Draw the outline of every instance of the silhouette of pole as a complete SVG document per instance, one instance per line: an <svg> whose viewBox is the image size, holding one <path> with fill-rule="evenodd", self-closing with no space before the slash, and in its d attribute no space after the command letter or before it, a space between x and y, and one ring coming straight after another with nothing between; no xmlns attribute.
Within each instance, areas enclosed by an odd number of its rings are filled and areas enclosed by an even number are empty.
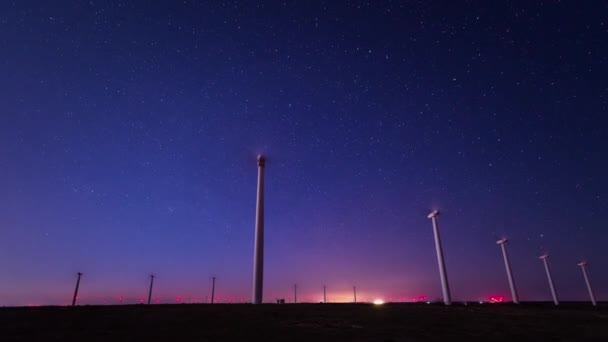
<svg viewBox="0 0 608 342"><path fill-rule="evenodd" d="M79 287L81 276L84 275L80 272L78 272L77 275L77 280L74 293L72 302L72 306L75 306L78 296Z"/></svg>
<svg viewBox="0 0 608 342"><path fill-rule="evenodd" d="M257 159L258 163L258 176L257 191L256 214L255 236L254 255L253 288L253 295L252 302L255 304L261 304L263 299L263 274L264 252L264 172L266 159L263 155L259 155Z"/></svg>
<svg viewBox="0 0 608 342"><path fill-rule="evenodd" d="M354 296L354 303L357 303L357 297L356 286L353 286Z"/></svg>
<svg viewBox="0 0 608 342"><path fill-rule="evenodd" d="M326 287L324 284L323 289L323 303L324 303L328 302L326 300Z"/></svg>
<svg viewBox="0 0 608 342"><path fill-rule="evenodd" d="M150 284L149 288L148 299L147 304L151 304L152 294L154 279L155 277L152 273L150 276Z"/></svg>
<svg viewBox="0 0 608 342"><path fill-rule="evenodd" d="M212 277L212 287L211 300L211 304L214 304L214 299L215 287L215 283L216 277Z"/></svg>
<svg viewBox="0 0 608 342"><path fill-rule="evenodd" d="M549 267L548 262L548 254L545 254L539 257L543 262L547 276L552 296L554 304L557 306L559 303L557 295L553 281Z"/></svg>
<svg viewBox="0 0 608 342"><path fill-rule="evenodd" d="M294 284L294 303L297 303L297 284Z"/></svg>
<svg viewBox="0 0 608 342"><path fill-rule="evenodd" d="M513 303L519 304L519 300L516 287L514 281L508 255L506 248L506 244L508 241L508 239L504 238L495 242L500 245L502 252L509 283Z"/></svg>
<svg viewBox="0 0 608 342"><path fill-rule="evenodd" d="M437 255L439 270L442 287L443 297L445 305L451 305L451 299L450 292L447 275L439 232L438 221L439 212L440 211L436 210L432 212L426 217L432 220L433 229Z"/></svg>
<svg viewBox="0 0 608 342"><path fill-rule="evenodd" d="M586 261L582 261L577 264L579 267L580 265L584 278L588 291L592 305L595 306L597 305L596 300L589 281L587 272L586 271L587 262Z"/></svg>

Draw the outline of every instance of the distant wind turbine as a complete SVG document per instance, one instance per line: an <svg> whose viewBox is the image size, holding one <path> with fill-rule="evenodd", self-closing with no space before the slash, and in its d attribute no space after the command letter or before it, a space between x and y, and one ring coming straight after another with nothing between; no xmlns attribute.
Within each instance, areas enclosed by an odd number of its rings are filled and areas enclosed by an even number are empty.
<svg viewBox="0 0 608 342"><path fill-rule="evenodd" d="M156 275L152 274L150 276L150 281L148 297L147 303L148 305L151 304L152 295L153 287L154 280L155 276Z"/></svg>
<svg viewBox="0 0 608 342"><path fill-rule="evenodd" d="M81 276L84 274L80 272L78 272L77 275L77 280L76 284L73 298L72 302L72 306L75 306L78 296L79 287Z"/></svg>
<svg viewBox="0 0 608 342"><path fill-rule="evenodd" d="M256 212L255 236L254 249L254 260L253 283L253 296L252 300L253 304L261 304L263 300L263 275L264 253L264 173L266 160L265 156L260 154L257 159L258 165L258 176L257 189Z"/></svg>
<svg viewBox="0 0 608 342"><path fill-rule="evenodd" d="M446 305L451 305L451 298L447 275L444 259L441 242L439 231L438 222L439 210L434 210L426 217L432 220L433 229L437 256L440 276L441 280L442 288L444 303Z"/></svg>
<svg viewBox="0 0 608 342"><path fill-rule="evenodd" d="M576 265L580 266L582 271L587 288L590 298L592 305L595 306L597 305L595 297L590 284L586 269L587 263L586 261L581 261Z"/></svg>
<svg viewBox="0 0 608 342"><path fill-rule="evenodd" d="M560 304L559 303L557 295L553 281L548 263L548 259L549 255L547 252L539 257L543 262L548 280L552 296L553 301L556 306Z"/></svg>
<svg viewBox="0 0 608 342"><path fill-rule="evenodd" d="M215 283L216 277L214 277L216 276L212 277L212 287L211 300L211 304L214 304L214 299L215 287Z"/></svg>
<svg viewBox="0 0 608 342"><path fill-rule="evenodd" d="M496 243L501 246L503 257L508 278L508 280L511 292L512 298L513 303L519 304L519 300L518 295L513 276L507 251L506 246L508 239L504 238L497 241Z"/></svg>

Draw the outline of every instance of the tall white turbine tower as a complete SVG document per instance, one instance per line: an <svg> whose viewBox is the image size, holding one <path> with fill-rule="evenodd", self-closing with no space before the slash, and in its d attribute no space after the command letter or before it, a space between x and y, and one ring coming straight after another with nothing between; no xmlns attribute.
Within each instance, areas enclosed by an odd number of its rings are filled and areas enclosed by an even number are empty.
<svg viewBox="0 0 608 342"><path fill-rule="evenodd" d="M256 206L256 219L255 232L254 255L253 284L253 295L252 302L255 304L261 304L263 299L263 274L264 252L264 172L266 159L264 155L259 155L257 159L258 165L257 199Z"/></svg>
<svg viewBox="0 0 608 342"><path fill-rule="evenodd" d="M577 264L579 267L580 265L584 278L589 294L592 305L595 306L597 305L596 300L589 281L586 269L587 263L586 261L582 261Z"/></svg>
<svg viewBox="0 0 608 342"><path fill-rule="evenodd" d="M439 233L438 222L439 210L435 210L426 217L432 220L433 229L437 255L439 270L442 286L443 297L445 305L451 305L451 299L450 292L445 264L443 254L440 236Z"/></svg>
<svg viewBox="0 0 608 342"><path fill-rule="evenodd" d="M519 300L516 287L514 281L508 255L506 248L506 244L508 241L508 239L504 238L497 241L496 243L500 245L502 252L506 270L510 287L512 298L513 303L519 304Z"/></svg>
<svg viewBox="0 0 608 342"><path fill-rule="evenodd" d="M548 260L549 254L544 254L538 258L542 260L543 260L544 265L546 272L550 288L554 304L557 306L559 303L556 292L555 288L551 274L548 263Z"/></svg>

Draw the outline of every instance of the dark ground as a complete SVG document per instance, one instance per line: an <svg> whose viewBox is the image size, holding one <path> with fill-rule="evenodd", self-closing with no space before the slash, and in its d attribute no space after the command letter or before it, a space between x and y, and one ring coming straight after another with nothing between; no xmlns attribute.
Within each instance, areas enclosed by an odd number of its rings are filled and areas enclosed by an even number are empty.
<svg viewBox="0 0 608 342"><path fill-rule="evenodd" d="M608 307L605 303L596 308L586 304L567 303L557 308L551 305L527 303L517 307L506 304L492 304L445 307L441 305L411 304L388 304L377 306L366 304L314 304L280 305L272 304L255 306L244 304L186 305L152 305L0 308L0 341L203 341L441 341L467 341L474 340L523 342L533 338L537 341L608 341Z"/></svg>

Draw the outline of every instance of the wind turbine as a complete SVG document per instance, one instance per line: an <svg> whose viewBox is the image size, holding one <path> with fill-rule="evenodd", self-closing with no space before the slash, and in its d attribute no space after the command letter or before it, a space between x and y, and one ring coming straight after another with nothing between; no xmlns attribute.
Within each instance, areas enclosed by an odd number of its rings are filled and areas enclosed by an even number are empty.
<svg viewBox="0 0 608 342"><path fill-rule="evenodd" d="M576 265L580 266L582 271L587 288L590 298L591 301L593 306L597 306L596 300L589 281L586 269L587 263L586 261L581 261Z"/></svg>
<svg viewBox="0 0 608 342"><path fill-rule="evenodd" d="M294 303L297 303L297 284L294 284Z"/></svg>
<svg viewBox="0 0 608 342"><path fill-rule="evenodd" d="M439 210L435 210L428 214L427 218L431 219L432 221L436 250L440 275L444 302L445 305L451 305L451 298L447 275L444 259L441 242L439 231L438 222Z"/></svg>
<svg viewBox="0 0 608 342"><path fill-rule="evenodd" d="M324 284L323 289L323 303L327 303L326 296L326 287Z"/></svg>
<svg viewBox="0 0 608 342"><path fill-rule="evenodd" d="M74 293L72 302L72 306L75 306L78 296L79 287L81 276L84 274L80 272L78 272L77 275L77 280Z"/></svg>
<svg viewBox="0 0 608 342"><path fill-rule="evenodd" d="M147 303L148 305L151 304L152 295L153 285L155 276L156 275L152 274L150 276L150 281L148 297Z"/></svg>
<svg viewBox="0 0 608 342"><path fill-rule="evenodd" d="M519 300L513 276L507 251L506 246L507 241L508 243L508 238L504 238L497 241L496 243L501 246L504 261L510 287L513 303L519 304Z"/></svg>
<svg viewBox="0 0 608 342"><path fill-rule="evenodd" d="M354 304L355 303L357 303L357 295L356 286L353 286Z"/></svg>
<svg viewBox="0 0 608 342"><path fill-rule="evenodd" d="M214 299L215 287L215 283L216 277L214 277L216 276L212 277L212 287L211 300L211 304L214 304Z"/></svg>
<svg viewBox="0 0 608 342"><path fill-rule="evenodd" d="M548 263L548 259L549 255L547 252L539 257L543 262L547 276L552 296L554 304L557 306L559 303L557 295L553 281Z"/></svg>
<svg viewBox="0 0 608 342"><path fill-rule="evenodd" d="M257 195L256 208L255 240L254 245L254 259L253 282L253 296L252 300L253 304L261 304L263 299L263 275L264 253L264 172L266 159L264 155L260 154L257 159L258 169Z"/></svg>

